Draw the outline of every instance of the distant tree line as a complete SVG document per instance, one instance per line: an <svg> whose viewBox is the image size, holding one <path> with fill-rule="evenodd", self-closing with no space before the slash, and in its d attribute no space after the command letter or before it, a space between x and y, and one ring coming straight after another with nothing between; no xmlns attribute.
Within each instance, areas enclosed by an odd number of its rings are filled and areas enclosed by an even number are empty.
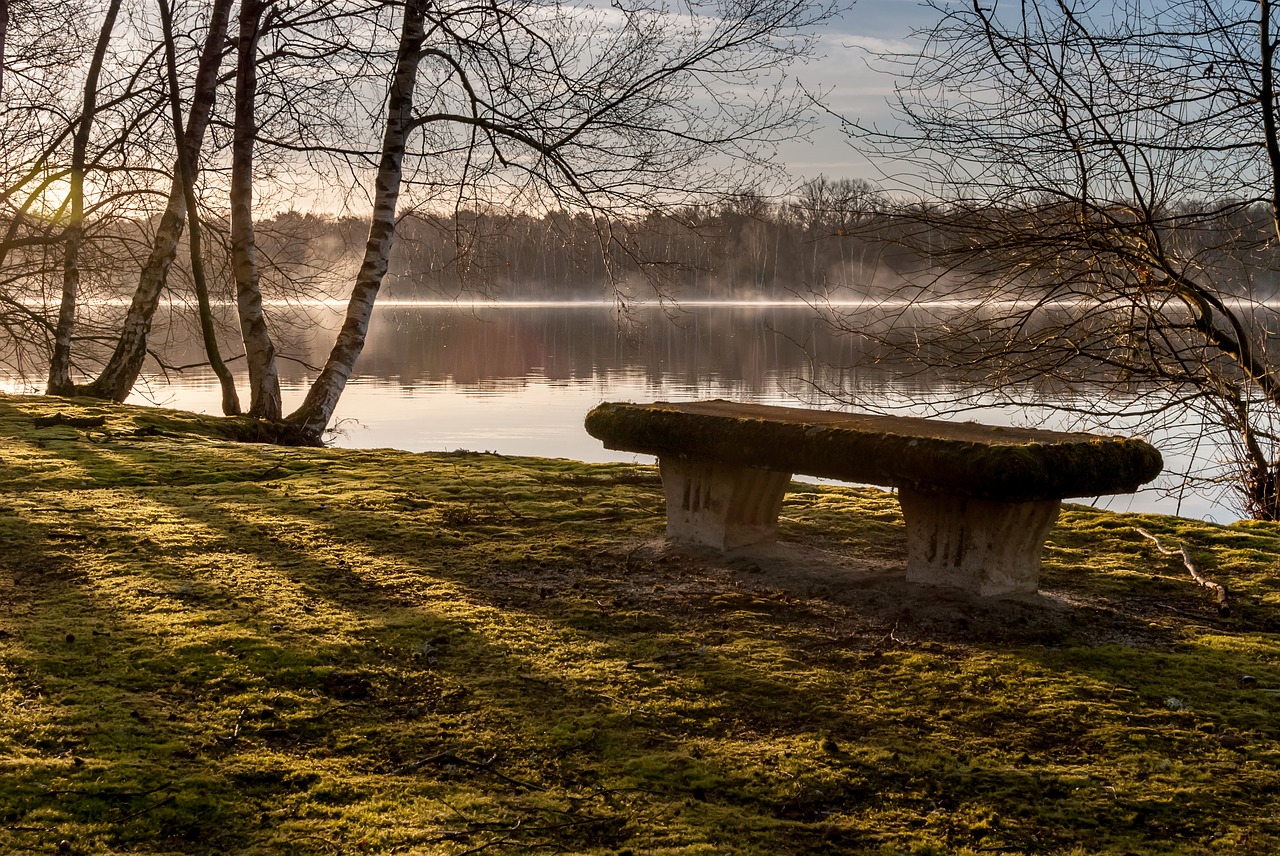
<svg viewBox="0 0 1280 856"><path fill-rule="evenodd" d="M610 299L616 287L627 288L631 297L717 298L792 297L825 288L864 289L883 273L918 267L917 255L867 232L872 223L891 225L882 197L868 181L820 178L803 185L795 195L776 201L759 192L735 192L716 204L688 205L638 218L597 216L560 210L543 214L468 210L443 215L411 210L398 215L396 242L389 258L385 294L401 298L501 298ZM344 293L370 226L366 218L285 211L256 219L255 228L263 295L273 299ZM126 296L134 285L123 271L144 259L129 256L148 244L159 224L156 218L119 217L97 223L83 249L81 266L88 300ZM231 223L227 218L205 211L203 260L213 300L235 300ZM50 226L52 244L12 250L11 265L29 283L45 281L47 294L54 293L63 273L60 254L47 252L60 233ZM176 284L191 284L190 249L184 236L169 274Z"/></svg>
<svg viewBox="0 0 1280 856"><path fill-rule="evenodd" d="M798 195L774 201L760 193L740 192L715 205L692 205L639 218L610 218L606 223L585 213L457 212L445 215L409 211L398 220L398 240L390 258L386 294L401 298L456 298L611 299L620 288L632 299L795 298L826 287L862 291L881 271L919 265L913 252L899 252L892 243L854 234L884 210L872 185L862 180L822 178L804 185ZM286 213L260 222L264 256L279 273L280 293L290 293L293 282L315 282L325 269L342 269L367 225L360 221Z"/></svg>
<svg viewBox="0 0 1280 856"><path fill-rule="evenodd" d="M919 299L973 296L946 275L985 275L991 287L1008 286L1012 274L1022 290L1042 283L1048 295L1053 272L1010 256L993 260L964 255L963 234L1012 228L1030 218L1051 219L1042 208L998 207L980 212L896 200L863 179L818 177L785 198L773 199L760 192L739 192L714 205L690 205L640 218L614 218L605 223L587 214L558 211L542 214L470 210L441 215L411 210L400 215L383 294L400 299L612 299L619 288L631 299L876 299L899 297L914 283ZM283 211L255 222L262 293L273 300L342 295L357 267L369 224L364 218ZM1181 228L1177 238L1185 251L1202 258L1223 248L1225 237L1253 233L1258 248L1273 227L1266 206L1211 203L1182 209L1195 228ZM1276 295L1280 281L1270 275L1261 248L1216 260L1224 291L1261 300ZM226 218L205 215L205 265L213 300L225 303L236 298L229 222ZM104 264L86 263L85 269L109 272L130 246L143 247L156 223L125 218L98 227L93 235ZM95 282L93 297L126 297L133 287L128 278L110 275ZM192 273L185 238L170 276L188 292ZM17 249L15 268L33 275L45 253ZM46 259L45 278L62 276L58 258Z"/></svg>

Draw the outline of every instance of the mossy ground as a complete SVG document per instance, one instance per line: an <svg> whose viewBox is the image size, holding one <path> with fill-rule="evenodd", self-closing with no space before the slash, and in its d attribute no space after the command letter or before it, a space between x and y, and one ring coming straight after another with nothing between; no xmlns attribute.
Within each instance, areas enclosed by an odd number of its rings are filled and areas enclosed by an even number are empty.
<svg viewBox="0 0 1280 856"><path fill-rule="evenodd" d="M615 853L1129 854L1280 853L1280 527L1120 515L1069 505L1045 552L1044 599L982 604L909 587L900 580L904 537L895 499L878 491L800 486L783 507L783 536L802 548L851 556L873 571L835 581L820 567L781 575L760 561L727 562L653 548L663 524L660 485L652 468L458 454L299 449L226 442L219 422L178 413L3 397L0 411L0 852L255 854L550 852ZM1220 617L1210 595L1133 529L1138 525L1172 542L1187 542L1204 571L1231 589L1232 613ZM60 413L105 422L37 426L35 419Z"/></svg>

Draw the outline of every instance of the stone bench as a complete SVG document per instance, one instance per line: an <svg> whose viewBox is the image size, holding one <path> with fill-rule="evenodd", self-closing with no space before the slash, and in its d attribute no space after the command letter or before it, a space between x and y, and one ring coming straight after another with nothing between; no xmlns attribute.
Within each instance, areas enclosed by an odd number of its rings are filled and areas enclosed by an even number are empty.
<svg viewBox="0 0 1280 856"><path fill-rule="evenodd" d="M667 502L667 533L670 538L725 550L774 542L782 499L793 473L896 488L906 523L909 581L958 587L986 597L1036 591L1043 545L1064 498L1131 492L1157 476L1163 464L1159 452L1143 440L906 417L854 414L717 401L687 403L601 404L586 416L586 430L610 449L657 455Z"/></svg>

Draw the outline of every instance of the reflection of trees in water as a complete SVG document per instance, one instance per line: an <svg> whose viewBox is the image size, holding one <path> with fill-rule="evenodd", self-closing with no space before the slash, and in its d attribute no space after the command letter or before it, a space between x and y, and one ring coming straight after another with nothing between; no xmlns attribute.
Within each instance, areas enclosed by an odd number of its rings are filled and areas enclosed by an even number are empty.
<svg viewBox="0 0 1280 856"><path fill-rule="evenodd" d="M322 305L269 306L266 312L272 324L280 359L280 377L283 382L298 382L315 374L308 368L323 363L341 320L339 309ZM149 356L143 371L152 383L204 377L209 371L198 324L188 306L172 305L158 309L149 340ZM214 307L215 322L220 344L232 371L244 372L243 352L234 306L223 303ZM110 329L124 316L125 308L117 304L96 304L85 307L86 323ZM81 362L89 367L99 364L109 351L109 344L103 344L97 353L87 341L82 348Z"/></svg>
<svg viewBox="0 0 1280 856"><path fill-rule="evenodd" d="M955 343L941 340L956 329L954 318L963 308L894 310L863 308L821 315L809 306L700 306L677 308L642 307L629 326L620 326L611 306L599 305L572 307L385 307L375 312L370 341L357 368L359 376L395 381L407 386L445 382L490 390L500 383L525 384L530 378L573 384L623 374L655 386L674 383L690 388L714 387L754 396L784 392L819 406L840 400L864 404L888 385L924 390L951 389L957 402L970 392L990 391L991 376L962 363L921 370L921 357L938 356ZM312 375L306 367L322 360L339 319L337 308L295 305L271 310L283 351L290 359L282 364L282 380L297 384ZM194 364L204 359L194 330L186 326L184 312L176 311L163 318L156 334L165 347L173 367ZM1051 377L1022 374L1016 382L1046 398L1065 399L1079 391ZM1004 318L989 317L986 336L1000 336ZM967 330L978 348L983 341L966 314ZM224 319L230 341L232 316L227 308ZM189 371L194 377L206 371L201 367Z"/></svg>
<svg viewBox="0 0 1280 856"><path fill-rule="evenodd" d="M1147 319L1125 306L1063 301L1040 305L1034 301L1001 298L957 303L897 305L851 311L834 305L823 312L831 326L862 342L855 349L879 366L894 365L898 380L929 392L912 403L927 405L933 414L955 418L968 412L993 407L1014 418L1020 410L1031 423L1050 405L1054 423L1066 429L1141 434L1154 438L1165 455L1171 491L1200 491L1223 505L1239 507L1240 479L1235 473L1236 424L1222 419L1219 400L1193 385L1190 368L1218 358L1199 339L1192 312L1174 302L1160 307L1162 326L1158 338L1141 327ZM1271 307L1234 300L1241 327L1266 352L1280 346L1280 332L1268 326L1274 316ZM823 388L835 401L863 403L867 398L846 373L824 376ZM1247 414L1266 427L1269 404L1248 390L1241 392Z"/></svg>
<svg viewBox="0 0 1280 856"><path fill-rule="evenodd" d="M980 316L964 306L900 309L864 307L822 317L810 307L695 306L676 310L646 307L638 311L635 327L620 327L610 306L573 307L385 307L375 312L371 339L357 367L357 377L409 387L449 384L480 394L500 394L536 383L600 385L603 398L618 381L639 382L659 394L716 395L746 399L789 397L809 406L889 410L932 402L937 413L963 419L970 410L991 408L1000 397L999 383L1016 392L1019 405L1053 402L1066 409L1094 410L1101 379L1084 366L1074 381L1012 361L993 376L989 365L943 364L941 356L955 351L945 339L962 326L977 348L985 348L985 337L1000 337L1011 316L985 309L985 334L974 322ZM296 359L282 362L282 382L301 386L314 374L304 366L321 362L338 321L338 309L310 306L273 309L284 353ZM157 330L172 355L172 365L199 364L203 358L196 332L179 324ZM1150 401L1151 389L1135 382L1127 387L1112 380L1105 393ZM202 366L169 376L176 382L204 380L209 371ZM1062 314L1043 313L1045 325L1061 324ZM921 369L922 360L944 367Z"/></svg>
<svg viewBox="0 0 1280 856"><path fill-rule="evenodd" d="M807 373L810 362L802 346L820 336L821 323L808 308L784 309L699 308L668 314L658 309L643 311L638 327L621 329L608 307L574 308L487 308L471 313L465 310L393 309L381 313L359 369L361 374L397 378L407 385L448 380L464 386L502 379L544 378L551 381L583 381L616 373L639 374L652 383L676 381L695 387L708 377L740 386L753 393L774 390L779 384Z"/></svg>

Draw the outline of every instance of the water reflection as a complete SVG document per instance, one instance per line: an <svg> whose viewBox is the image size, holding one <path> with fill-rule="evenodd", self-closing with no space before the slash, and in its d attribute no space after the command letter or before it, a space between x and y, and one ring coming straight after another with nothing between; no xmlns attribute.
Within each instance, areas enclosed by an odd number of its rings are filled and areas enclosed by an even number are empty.
<svg viewBox="0 0 1280 856"><path fill-rule="evenodd" d="M687 400L716 397L755 402L887 410L928 415L936 406L951 406L960 417L996 424L1029 424L1068 429L1080 427L1070 417L1043 409L1012 409L981 389L954 379L922 376L867 351L857 338L833 332L805 305L757 305L641 307L622 325L610 306L591 304L499 306L430 306L398 304L377 309L367 346L336 415L336 446L399 448L414 451L465 449L599 461L648 459L605 450L581 428L585 412L601 400ZM341 321L341 307L273 307L273 321L281 352L289 357L280 364L287 409L301 400ZM217 383L205 369L153 377L131 400L214 413L220 407ZM1153 510L1220 519L1235 519L1214 497L1171 497L1151 492L1107 501L1118 510ZM173 321L156 332L168 344L174 365L203 360L195 333ZM1162 448L1174 470L1193 466ZM225 352L237 353L229 316ZM1047 395L1065 396L1066 390L1043 390Z"/></svg>
<svg viewBox="0 0 1280 856"><path fill-rule="evenodd" d="M681 386L685 388L732 391L752 396L771 395L796 386L795 380L809 377L811 362L805 346L821 354L822 325L813 313L802 308L724 308L665 312L660 309L644 310L640 317L621 323L611 310L596 305L570 308L493 308L480 311L391 308L379 314L359 370L362 376L394 380L408 387L447 381L460 386L480 388L517 388L531 382L562 384L605 381L621 376L656 387Z"/></svg>

